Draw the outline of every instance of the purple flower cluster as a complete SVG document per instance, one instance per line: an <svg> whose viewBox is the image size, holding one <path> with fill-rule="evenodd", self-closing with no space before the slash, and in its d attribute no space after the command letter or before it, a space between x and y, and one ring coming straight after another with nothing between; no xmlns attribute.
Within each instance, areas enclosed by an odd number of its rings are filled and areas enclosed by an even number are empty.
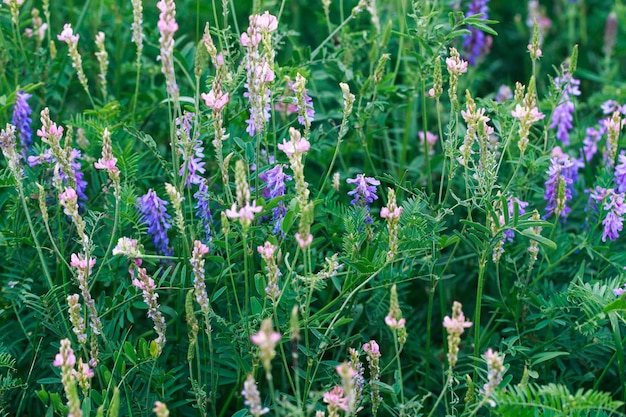
<svg viewBox="0 0 626 417"><path fill-rule="evenodd" d="M202 221L203 226L205 233L205 241L202 243L207 243L211 241L211 211L209 205L210 198L208 192L208 187L207 182L204 178L200 183L198 191L193 195L196 200L196 214Z"/></svg>
<svg viewBox="0 0 626 417"><path fill-rule="evenodd" d="M192 139L192 120L195 114L191 112L185 112L182 116L176 119L176 123L177 127L176 134L179 138L180 143L183 148L182 154L184 162L180 169L179 174L181 176L188 175L185 179L185 185L190 186L193 184L200 184L202 180L201 174L205 173L204 162L203 160L204 156L202 142L199 138Z"/></svg>
<svg viewBox="0 0 626 417"><path fill-rule="evenodd" d="M169 246L169 239L166 231L172 227L168 220L172 217L166 211L167 202L159 198L154 190L150 189L144 196L138 198L136 207L138 208L141 214L141 221L145 223L148 227L148 232L152 237L154 245L163 255L172 256L173 252Z"/></svg>
<svg viewBox="0 0 626 417"><path fill-rule="evenodd" d="M557 127L557 138L562 141L565 145L569 145L569 132L573 127L573 120L574 104L570 96L579 96L581 93L579 89L580 81L574 78L568 73L564 73L562 77L558 77L554 79L555 87L563 89L563 95L560 103L555 107L550 126L551 129Z"/></svg>
<svg viewBox="0 0 626 417"><path fill-rule="evenodd" d="M525 209L530 203L522 201L515 197L509 197L507 200L507 207L509 218L512 218L515 214L515 203L517 203L518 215L520 216L526 213ZM509 241L509 242L513 241L515 234L513 230L507 229L504 233L504 241ZM504 224L504 218L502 215L500 219L501 224Z"/></svg>
<svg viewBox="0 0 626 417"><path fill-rule="evenodd" d="M619 236L619 232L623 229L623 217L626 212L626 204L624 204L625 193L616 193L614 189L607 189L597 186L594 192L592 192L590 198L600 205L606 214L602 222L604 228L601 241L606 242L607 236L611 241L615 241Z"/></svg>
<svg viewBox="0 0 626 417"><path fill-rule="evenodd" d="M546 209L546 218L555 213L559 216L566 216L572 210L567 206L567 202L572 199L572 190L570 186L574 182L571 176L571 169L574 165L570 157L565 154L552 157L550 166L547 172L549 178L545 183L546 188L544 198L548 203Z"/></svg>
<svg viewBox="0 0 626 417"><path fill-rule="evenodd" d="M84 174L81 170L82 164L77 160L83 156L80 150L72 148L70 152L70 165L73 171L76 182L76 192L80 200L86 201L87 197L85 193L88 184L86 180L84 180ZM41 154L37 156L28 156L27 161L30 167L33 167L44 163L49 164L57 164L56 158L54 158L51 149L47 149ZM67 174L61 170L59 170L59 176L64 181L65 185L69 185L67 181Z"/></svg>
<svg viewBox="0 0 626 417"><path fill-rule="evenodd" d="M291 181L292 177L284 173L283 169L287 166L282 164L277 164L275 167L260 174L258 178L268 185L263 191L263 197L271 199L280 197L285 195L285 181ZM283 201L280 201L276 207L272 210L273 216L273 227L272 234L276 235L280 233L282 236L281 225L287 211Z"/></svg>
<svg viewBox="0 0 626 417"><path fill-rule="evenodd" d="M12 124L16 127L21 146L21 154L25 157L32 145L32 130L30 125L32 121L30 117L32 110L29 106L27 100L33 96L22 91L18 91L16 95L16 101L14 107L12 118Z"/></svg>
<svg viewBox="0 0 626 417"><path fill-rule="evenodd" d="M349 195L354 197L350 204L365 208L367 212L365 222L372 225L373 221L369 215L369 206L373 201L378 199L376 186L380 185L381 182L371 177L365 177L364 174L358 174L354 179L350 178L346 179L346 183L351 184L355 184L356 188L348 192Z"/></svg>
<svg viewBox="0 0 626 417"><path fill-rule="evenodd" d="M463 48L465 57L470 64L474 66L479 58L487 53L491 45L491 37L487 35L482 31L474 27L470 26L469 29L470 33L464 36ZM482 14L482 19L488 19L488 6L489 0L472 0L469 5L466 17Z"/></svg>
<svg viewBox="0 0 626 417"><path fill-rule="evenodd" d="M602 138L607 132L607 124L611 117L606 117L598 122L598 125L586 128L586 136L583 140L583 153L585 162L590 162L598 150L598 144ZM622 116L626 116L626 105L621 105L614 100L608 100L600 106L604 115L610 115L616 111L620 112Z"/></svg>

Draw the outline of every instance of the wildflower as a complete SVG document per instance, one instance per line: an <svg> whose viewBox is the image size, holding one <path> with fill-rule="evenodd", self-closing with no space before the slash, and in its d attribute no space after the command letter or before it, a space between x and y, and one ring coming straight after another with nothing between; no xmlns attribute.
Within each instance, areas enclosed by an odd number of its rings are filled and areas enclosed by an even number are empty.
<svg viewBox="0 0 626 417"><path fill-rule="evenodd" d="M450 48L450 57L446 58L446 66L450 75L450 79L449 96L455 110L458 110L458 100L457 96L458 78L461 74L467 72L468 63L460 58L458 51L454 48Z"/></svg>
<svg viewBox="0 0 626 417"><path fill-rule="evenodd" d="M116 165L118 160L113 155L112 150L110 133L107 127L105 128L103 133L102 142L102 156L94 165L95 169L105 170L107 173L114 186L115 194L116 198L119 198L120 188L120 172Z"/></svg>
<svg viewBox="0 0 626 417"><path fill-rule="evenodd" d="M88 242L88 237L85 232L86 223L78 211L78 202L77 204L78 197L77 193L72 187L67 187L64 192L60 193L58 196L59 202L64 209L64 213L71 218L77 229L77 233L85 247Z"/></svg>
<svg viewBox="0 0 626 417"><path fill-rule="evenodd" d="M529 266L529 270L531 270L538 257L539 249L539 243L535 240L531 239L529 244L528 251L530 254ZM537 235L541 235L542 227L539 226L535 227L531 227L530 230ZM540 220L540 216L536 209L532 216L532 220L536 221Z"/></svg>
<svg viewBox="0 0 626 417"><path fill-rule="evenodd" d="M191 112L184 112L184 114L176 119L175 123L177 127L176 132L182 152L183 163L179 171L179 175L184 178L186 187L192 184L199 184L202 180L201 174L205 173L204 163L203 160L204 156L202 142L198 137L192 138L192 120L195 114Z"/></svg>
<svg viewBox="0 0 626 417"><path fill-rule="evenodd" d="M545 117L545 115L539 111L535 103L534 93L529 86L529 90L524 99L522 104L516 104L515 110L511 112L513 117L519 120L519 129L518 133L520 137L518 145L519 149L523 153L527 147L529 131L532 125Z"/></svg>
<svg viewBox="0 0 626 417"><path fill-rule="evenodd" d="M626 205L624 202L625 194L622 192L616 193L614 188L607 189L597 186L595 190L591 193L590 198L600 205L605 213L605 216L602 222L604 227L601 241L606 242L607 236L611 241L615 241L618 237L623 227L623 217L626 212Z"/></svg>
<svg viewBox="0 0 626 417"><path fill-rule="evenodd" d="M343 395L345 399L345 405L346 407L345 411L349 414L355 410L356 399L355 392L355 379L358 374L356 370L347 362L343 362L335 368L342 380Z"/></svg>
<svg viewBox="0 0 626 417"><path fill-rule="evenodd" d="M464 54L471 65L474 66L479 58L487 53L491 45L491 36L487 35L479 29L472 26L468 28L470 33L464 36L463 49L464 47ZM469 5L466 17L482 14L481 19L488 19L488 6L489 0L472 0Z"/></svg>
<svg viewBox="0 0 626 417"><path fill-rule="evenodd" d="M185 236L185 229L184 218L182 210L182 203L184 199L179 192L176 187L168 183L165 183L166 194L167 193L174 208L176 221L175 222L179 232L180 232L181 236Z"/></svg>
<svg viewBox="0 0 626 417"><path fill-rule="evenodd" d="M495 130L487 124L491 119L485 115L485 108L477 109L475 102L468 91L466 91L467 102L466 103L466 110L461 111L462 116L466 123L467 128L463 143L459 149L461 154L457 159L462 166L469 167L470 156L474 153L472 149L474 142L478 141L480 146L480 158L479 171L485 170L488 166L488 160L489 156L487 146L489 141L489 137Z"/></svg>
<svg viewBox="0 0 626 417"><path fill-rule="evenodd" d="M131 26L132 36L131 41L136 44L138 60L142 52L144 35L142 31L143 17L143 9L141 0L131 0L132 7L133 11L133 22Z"/></svg>
<svg viewBox="0 0 626 417"><path fill-rule="evenodd" d="M208 192L208 187L206 179L202 179L200 183L198 191L193 195L196 200L196 216L202 221L202 225L205 232L205 243L209 243L211 240L211 211L209 205L210 198Z"/></svg>
<svg viewBox="0 0 626 417"><path fill-rule="evenodd" d="M616 111L618 111L622 115L626 115L626 103L625 105L621 105L617 102L614 100L606 100L601 106L602 111L606 115L612 114Z"/></svg>
<svg viewBox="0 0 626 417"><path fill-rule="evenodd" d="M205 104L214 111L219 111L223 110L226 105L229 101L229 97L228 92L215 91L214 89L211 89L208 94L204 93L201 94L201 97L205 100Z"/></svg>
<svg viewBox="0 0 626 417"><path fill-rule="evenodd" d="M22 172L19 163L20 157L16 150L16 145L15 126L7 123L5 129L0 130L0 147L4 156L7 160L10 169L19 187L21 187L21 182Z"/></svg>
<svg viewBox="0 0 626 417"><path fill-rule="evenodd" d="M513 93L510 87L506 85L501 85L498 89L495 100L498 103L502 103L509 100L513 98Z"/></svg>
<svg viewBox="0 0 626 417"><path fill-rule="evenodd" d="M626 283L623 287L614 289L613 292L616 297L621 297L625 292L626 294Z"/></svg>
<svg viewBox="0 0 626 417"><path fill-rule="evenodd" d="M157 348L157 357L161 354L166 342L166 338L165 334L166 330L166 325L165 320L159 308L158 300L159 296L156 292L156 286L154 280L150 277L148 275L145 268L142 268L135 265L130 271L132 279L132 285L141 290L142 292L143 300L148 306L148 317L154 322L154 329L158 337L154 341Z"/></svg>
<svg viewBox="0 0 626 417"><path fill-rule="evenodd" d="M69 339L62 339L60 345L60 349L58 354L56 354L53 366L61 368L61 381L68 400L69 414L67 415L74 417L82 417L83 415L79 397L76 387L76 378L74 374L74 366L76 363L76 358Z"/></svg>
<svg viewBox="0 0 626 417"><path fill-rule="evenodd" d="M461 303L454 301L452 308L452 319L448 316L444 316L443 326L445 327L448 334L448 359L450 368L453 368L457 362L460 342L460 337L464 332L465 328L471 327L473 323L465 320L465 317L463 313Z"/></svg>
<svg viewBox="0 0 626 417"><path fill-rule="evenodd" d="M120 237L116 245L113 249L112 253L114 256L119 255L123 255L135 260L140 260L142 255L142 251L143 247L139 244L137 240L126 237Z"/></svg>
<svg viewBox="0 0 626 417"><path fill-rule="evenodd" d="M169 411L165 403L164 403L160 401L155 401L154 406L153 412L155 413L157 417L169 417Z"/></svg>
<svg viewBox="0 0 626 417"><path fill-rule="evenodd" d="M572 96L579 96L581 93L579 89L580 81L574 78L566 71L562 76L554 79L555 87L563 90L561 100L554 110L550 126L551 129L557 127L557 138L562 141L565 145L569 145L569 131L573 128L572 124L573 120L574 104L572 100Z"/></svg>
<svg viewBox="0 0 626 417"><path fill-rule="evenodd" d="M271 318L266 318L262 323L261 327L258 333L251 336L250 339L255 345L259 347L259 356L265 370L269 374L271 370L271 361L276 355L275 347L281 338L281 334L274 331Z"/></svg>
<svg viewBox="0 0 626 417"><path fill-rule="evenodd" d="M296 95L298 116L298 122L305 127L305 137L308 137L308 133L310 129L310 125L314 118L315 112L312 100L308 93L308 90L305 88L306 80L299 72L296 77L296 81L290 86Z"/></svg>
<svg viewBox="0 0 626 417"><path fill-rule="evenodd" d="M12 122L11 122L16 128L21 147L21 154L25 158L32 145L32 132L31 125L32 121L30 117L32 111L27 100L33 96L22 91L18 91L16 94L16 101L13 109Z"/></svg>
<svg viewBox="0 0 626 417"><path fill-rule="evenodd" d="M40 15L40 11L36 8L33 7L31 10L31 20L33 27L25 29L24 33L27 38L31 38L34 36L36 43L36 50L39 50L45 37L47 28L48 28L48 23L44 23Z"/></svg>
<svg viewBox="0 0 626 417"><path fill-rule="evenodd" d="M356 184L356 188L348 192L349 195L354 197L350 204L355 205L366 210L366 216L365 223L371 224L374 222L369 215L370 208L369 206L373 201L378 199L376 192L376 186L380 185L381 182L371 177L367 177L363 174L359 174L353 179L349 178L345 180L347 184Z"/></svg>
<svg viewBox="0 0 626 417"><path fill-rule="evenodd" d="M607 134L606 147L604 157L606 163L609 169L613 168L615 164L615 159L617 155L617 151L620 132L626 122L626 119L622 119L621 116L620 111L615 110L610 118L604 120L603 123L606 128Z"/></svg>
<svg viewBox="0 0 626 417"><path fill-rule="evenodd" d="M395 192L392 188L388 188L388 202L387 206L382 208L380 214L381 217L387 219L387 226L389 237L389 250L387 254L387 260L392 260L398 250L398 227L400 216L404 208L397 206Z"/></svg>
<svg viewBox="0 0 626 417"><path fill-rule="evenodd" d="M488 382L485 383L481 391L485 398L489 398L495 391L498 386L502 381L502 378L505 371L504 366L504 355L501 355L489 348L483 355L487 364L488 370ZM497 404L492 400L488 401L493 408Z"/></svg>
<svg viewBox="0 0 626 417"><path fill-rule="evenodd" d="M161 60L162 66L161 70L166 80L166 89L168 93L177 104L179 96L179 89L176 81L174 69L174 34L178 29L178 25L175 19L176 11L176 6L174 0L160 0L157 4L157 8L160 10L158 26L160 36L159 41L160 49L160 53L156 60Z"/></svg>
<svg viewBox="0 0 626 417"><path fill-rule="evenodd" d="M382 401L382 397L380 394L380 390L379 383L381 375L380 366L380 359L381 355L378 343L374 340L370 340L370 342L366 343L362 347L366 354L366 357L369 365L370 377L370 394L372 409L372 414L376 416L379 406Z"/></svg>
<svg viewBox="0 0 626 417"><path fill-rule="evenodd" d="M340 386L335 386L332 390L323 394L323 401L327 404L328 414L329 417L338 417L340 410L347 412L348 410L348 398L345 398L343 388Z"/></svg>
<svg viewBox="0 0 626 417"><path fill-rule="evenodd" d="M333 175L332 186L335 191L339 191L340 185L340 180L341 180L339 172L335 172Z"/></svg>
<svg viewBox="0 0 626 417"><path fill-rule="evenodd" d="M80 35L74 33L71 24L64 24L64 29L57 37L59 41L65 42L68 46L68 56L72 59L73 67L77 72L78 79L85 91L89 94L88 81L83 69L82 62L82 58L78 50L78 43Z"/></svg>
<svg viewBox="0 0 626 417"><path fill-rule="evenodd" d="M252 374L249 374L247 378L244 382L244 387L241 393L244 398L244 403L249 409L250 414L255 417L258 417L265 414L269 412L269 408L262 406L260 398L260 394L257 387L256 382Z"/></svg>
<svg viewBox="0 0 626 417"><path fill-rule="evenodd" d="M141 214L141 221L148 226L148 232L152 237L154 245L163 255L170 256L174 254L169 247L169 239L166 232L172 227L168 219L172 218L166 211L167 202L159 198L153 190L150 188L146 194L138 198L136 207L138 208Z"/></svg>
<svg viewBox="0 0 626 417"><path fill-rule="evenodd" d="M79 302L79 294L72 294L67 297L68 306L70 321L73 327L72 330L77 337L79 343L82 345L86 344L87 338L86 329L84 320L81 314L81 306Z"/></svg>
<svg viewBox="0 0 626 417"><path fill-rule="evenodd" d="M258 246L257 250L266 264L267 285L265 289L266 294L271 301L275 304L280 294L280 289L278 286L278 278L282 275L276 263L276 258L275 254L277 247L266 240L264 246Z"/></svg>
<svg viewBox="0 0 626 417"><path fill-rule="evenodd" d="M71 253L71 259L70 266L76 269L76 276L82 296L89 314L90 322L90 327L94 334L98 335L102 333L103 326L98 314L94 300L90 293L89 278L96 262L96 258L85 258L80 254Z"/></svg>
<svg viewBox="0 0 626 417"><path fill-rule="evenodd" d="M250 102L250 116L247 122L248 126L246 130L252 137L257 133L262 133L269 118L271 109L270 100L270 83L274 82L275 74L273 70L274 51L271 42L271 33L277 29L277 18L266 12L262 15L252 15L248 18L250 24L246 32L242 33L240 42L247 49L244 64L247 74L247 79L244 85L248 91L244 95ZM262 51L258 46L262 44L264 47Z"/></svg>
<svg viewBox="0 0 626 417"><path fill-rule="evenodd" d="M97 58L99 65L99 72L98 77L100 84L102 94L106 101L107 93L107 85L106 76L108 68L109 61L108 60L108 54L105 48L105 35L101 30L96 36L95 40L96 46L98 50L95 54Z"/></svg>
<svg viewBox="0 0 626 417"><path fill-rule="evenodd" d="M406 342L407 334L405 326L406 320L402 316L402 312L399 305L397 293L396 284L394 284L391 289L390 296L390 305L388 314L385 318L385 322L389 328L393 331L397 331L398 342L402 345Z"/></svg>
<svg viewBox="0 0 626 417"><path fill-rule="evenodd" d="M615 10L614 10L609 13L605 25L604 39L603 48L603 52L608 58L612 55L615 44L616 44L618 28L618 19Z"/></svg>
<svg viewBox="0 0 626 417"><path fill-rule="evenodd" d="M353 388L353 398L354 400L350 408L353 410L357 410L359 405L362 401L362 392L365 384L364 367L362 363L359 359L359 352L355 349L351 347L349 350L349 367L355 371L352 382Z"/></svg>
<svg viewBox="0 0 626 417"><path fill-rule="evenodd" d="M282 164L277 164L275 167L260 174L259 175L259 179L266 183L267 185L263 192L263 197L271 199L281 197L285 195L285 181L291 181L292 177L284 173L283 168L287 166ZM275 235L282 233L281 229L282 221L286 214L286 208L282 199L272 211L273 217L273 224L274 226L272 232Z"/></svg>
<svg viewBox="0 0 626 417"><path fill-rule="evenodd" d="M567 206L567 202L572 199L572 194L571 190L568 186L573 183L572 178L564 174L567 170L573 167L573 163L567 154L560 157L552 157L550 161L551 163L547 173L549 177L545 184L546 188L544 196L544 200L548 201L546 209L546 217L550 216L554 213L558 216L566 216L572 210Z"/></svg>
<svg viewBox="0 0 626 417"><path fill-rule="evenodd" d="M232 205L231 209L224 210L227 216L232 219L238 218L243 229L247 230L254 220L254 214L262 211L262 206L256 206L256 199L250 205L250 191L246 176L246 169L243 162L239 160L236 165L235 173L236 191L237 202ZM239 209L237 209L237 205L239 205Z"/></svg>
<svg viewBox="0 0 626 417"><path fill-rule="evenodd" d="M425 135L423 131L419 131L418 136L421 150L426 146L429 155L434 155L435 151L433 150L435 145L439 139L438 135L432 133L427 131Z"/></svg>
<svg viewBox="0 0 626 417"><path fill-rule="evenodd" d="M77 369L72 370L73 374L82 390L84 394L89 390L90 386L90 381L94 376L94 372L88 363L84 363L80 358L77 364Z"/></svg>
<svg viewBox="0 0 626 417"><path fill-rule="evenodd" d="M606 132L606 128L603 126L596 127L588 127L586 130L586 135L583 141L583 157L586 162L590 162L598 150L598 143Z"/></svg>
<svg viewBox="0 0 626 417"><path fill-rule="evenodd" d="M209 300L206 289L204 264L205 266L205 260L202 258L209 252L209 248L206 245L196 239L193 244L193 248L192 255L189 261L192 266L194 281L194 291L196 300L200 306L202 311L205 316L209 314Z"/></svg>

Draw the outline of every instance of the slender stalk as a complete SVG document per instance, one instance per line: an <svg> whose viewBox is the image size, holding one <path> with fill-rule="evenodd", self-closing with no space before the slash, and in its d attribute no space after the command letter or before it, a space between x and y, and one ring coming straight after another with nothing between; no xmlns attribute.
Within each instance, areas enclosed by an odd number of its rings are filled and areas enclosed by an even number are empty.
<svg viewBox="0 0 626 417"><path fill-rule="evenodd" d="M486 270L488 247L484 247L482 252L479 267L476 299L476 303L474 319L474 357L479 359L480 345L480 325L481 315L482 299L484 284L484 279ZM473 376L473 380L477 381L477 368L474 368Z"/></svg>

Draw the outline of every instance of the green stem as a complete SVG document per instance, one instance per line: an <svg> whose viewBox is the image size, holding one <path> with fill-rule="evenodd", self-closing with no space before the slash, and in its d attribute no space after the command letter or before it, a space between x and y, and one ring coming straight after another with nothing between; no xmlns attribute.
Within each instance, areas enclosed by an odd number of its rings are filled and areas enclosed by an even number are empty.
<svg viewBox="0 0 626 417"><path fill-rule="evenodd" d="M480 329L481 311L484 282L485 273L486 269L487 247L485 247L482 253L479 266L478 281L477 285L476 304L474 322L474 357L479 359L480 345ZM477 381L477 368L475 368L473 374L473 380Z"/></svg>

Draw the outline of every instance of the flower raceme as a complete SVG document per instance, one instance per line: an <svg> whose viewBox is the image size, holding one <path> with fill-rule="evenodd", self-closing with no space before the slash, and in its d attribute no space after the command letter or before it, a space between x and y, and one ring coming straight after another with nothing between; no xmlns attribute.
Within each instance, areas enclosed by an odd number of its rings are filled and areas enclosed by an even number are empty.
<svg viewBox="0 0 626 417"><path fill-rule="evenodd" d="M444 316L443 326L445 327L448 334L448 359L450 368L454 367L458 359L459 346L460 342L460 337L464 332L465 328L471 327L473 323L465 320L465 317L463 313L461 303L454 301L452 309L452 319L448 316Z"/></svg>
<svg viewBox="0 0 626 417"><path fill-rule="evenodd" d="M281 339L281 334L274 331L271 318L266 318L262 323L261 327L258 333L255 334L250 337L251 341L259 348L259 357L266 372L270 374L271 368L271 360L275 357L276 353L275 346Z"/></svg>

